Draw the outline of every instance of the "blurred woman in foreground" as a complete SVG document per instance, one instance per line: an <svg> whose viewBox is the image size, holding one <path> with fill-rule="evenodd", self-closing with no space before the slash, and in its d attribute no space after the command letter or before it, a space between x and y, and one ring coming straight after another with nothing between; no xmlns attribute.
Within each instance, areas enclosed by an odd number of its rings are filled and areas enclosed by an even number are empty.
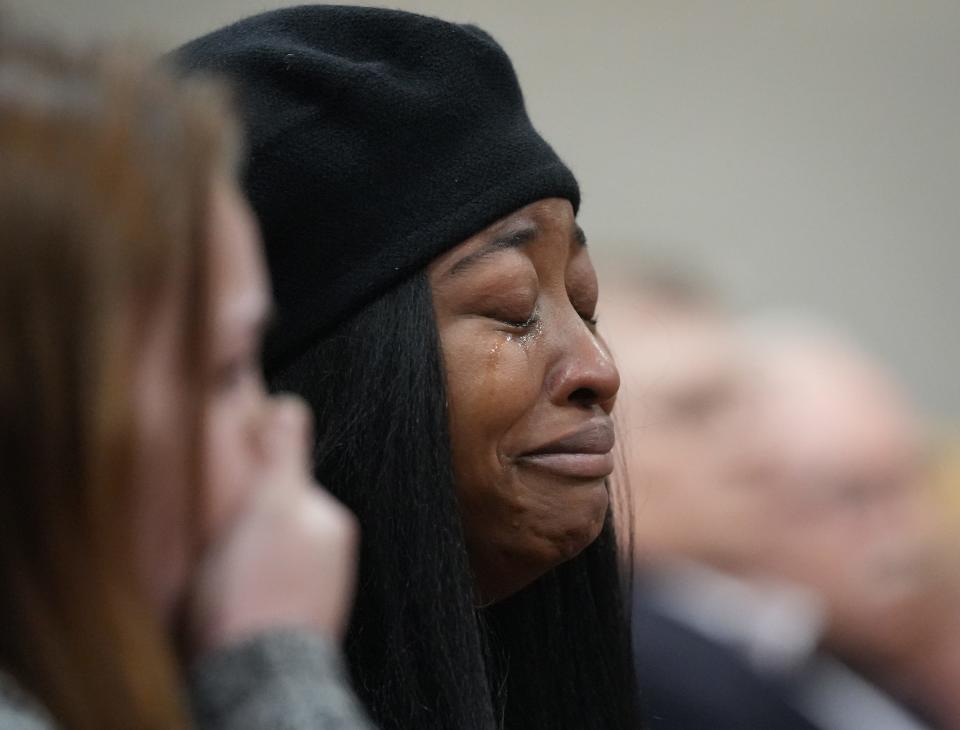
<svg viewBox="0 0 960 730"><path fill-rule="evenodd" d="M308 425L305 408L296 400L267 397L259 376L258 352L270 300L255 227L232 178L237 142L215 90L199 82L181 86L116 54L73 55L9 39L0 41L0 581L0 727L106 730L200 727L235 728L353 728L365 726L342 679L336 640L343 628L354 576L354 529L348 513L313 485L307 466Z"/></svg>

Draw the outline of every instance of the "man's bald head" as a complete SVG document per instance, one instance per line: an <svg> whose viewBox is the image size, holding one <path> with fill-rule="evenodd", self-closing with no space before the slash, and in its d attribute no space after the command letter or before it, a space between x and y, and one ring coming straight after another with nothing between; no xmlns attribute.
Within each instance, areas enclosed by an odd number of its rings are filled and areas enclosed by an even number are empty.
<svg viewBox="0 0 960 730"><path fill-rule="evenodd" d="M781 538L768 556L771 567L818 590L830 609L831 640L838 648L864 654L887 651L883 644L907 635L934 566L931 504L924 480L921 433L916 418L896 383L876 362L844 338L805 326L782 325L754 336L758 381L764 417L764 430L777 470L770 487Z"/></svg>
<svg viewBox="0 0 960 730"><path fill-rule="evenodd" d="M736 571L763 549L764 507L756 498L756 486L763 482L764 457L756 442L747 353L734 322L708 291L676 274L668 277L660 273L634 278L628 285L606 286L600 308L601 330L608 341L621 373L621 389L617 404L618 445L628 469L628 476L634 496L635 540L642 560L652 562L680 556Z"/></svg>

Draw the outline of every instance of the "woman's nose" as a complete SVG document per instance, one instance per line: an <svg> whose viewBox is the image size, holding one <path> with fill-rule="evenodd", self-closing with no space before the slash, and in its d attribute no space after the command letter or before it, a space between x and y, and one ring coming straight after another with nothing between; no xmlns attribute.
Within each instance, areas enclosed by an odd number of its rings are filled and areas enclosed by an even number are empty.
<svg viewBox="0 0 960 730"><path fill-rule="evenodd" d="M581 321L577 332L563 348L560 356L548 378L548 390L552 401L558 405L571 405L588 408L599 405L608 413L612 409L620 384L619 372L603 340Z"/></svg>

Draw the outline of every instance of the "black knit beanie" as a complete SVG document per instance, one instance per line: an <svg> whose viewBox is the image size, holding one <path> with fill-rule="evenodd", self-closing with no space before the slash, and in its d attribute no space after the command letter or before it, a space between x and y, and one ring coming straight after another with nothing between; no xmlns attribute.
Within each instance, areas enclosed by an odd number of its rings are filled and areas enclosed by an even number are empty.
<svg viewBox="0 0 960 730"><path fill-rule="evenodd" d="M186 44L170 56L181 72L205 71L227 76L235 85L247 135L249 155L243 181L262 228L278 313L277 324L266 340L265 362L268 374L296 357L334 326L439 255L508 214L541 198L562 197L579 206L579 190L574 176L530 124L512 64L500 46L481 29L408 13L374 8L314 5L282 9L248 18Z"/></svg>

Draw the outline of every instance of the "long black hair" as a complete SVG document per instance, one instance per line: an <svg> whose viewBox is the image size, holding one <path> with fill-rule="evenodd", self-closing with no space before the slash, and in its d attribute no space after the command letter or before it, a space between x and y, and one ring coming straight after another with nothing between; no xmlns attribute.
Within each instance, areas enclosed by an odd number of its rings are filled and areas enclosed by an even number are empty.
<svg viewBox="0 0 960 730"><path fill-rule="evenodd" d="M611 517L592 546L510 598L487 608L478 608L455 493L448 427L445 376L427 273L420 272L377 299L341 325L300 358L270 378L272 389L297 392L311 404L316 416L315 467L319 481L356 513L361 525L362 541L357 598L345 646L356 689L383 730L637 730L641 725Z"/></svg>

